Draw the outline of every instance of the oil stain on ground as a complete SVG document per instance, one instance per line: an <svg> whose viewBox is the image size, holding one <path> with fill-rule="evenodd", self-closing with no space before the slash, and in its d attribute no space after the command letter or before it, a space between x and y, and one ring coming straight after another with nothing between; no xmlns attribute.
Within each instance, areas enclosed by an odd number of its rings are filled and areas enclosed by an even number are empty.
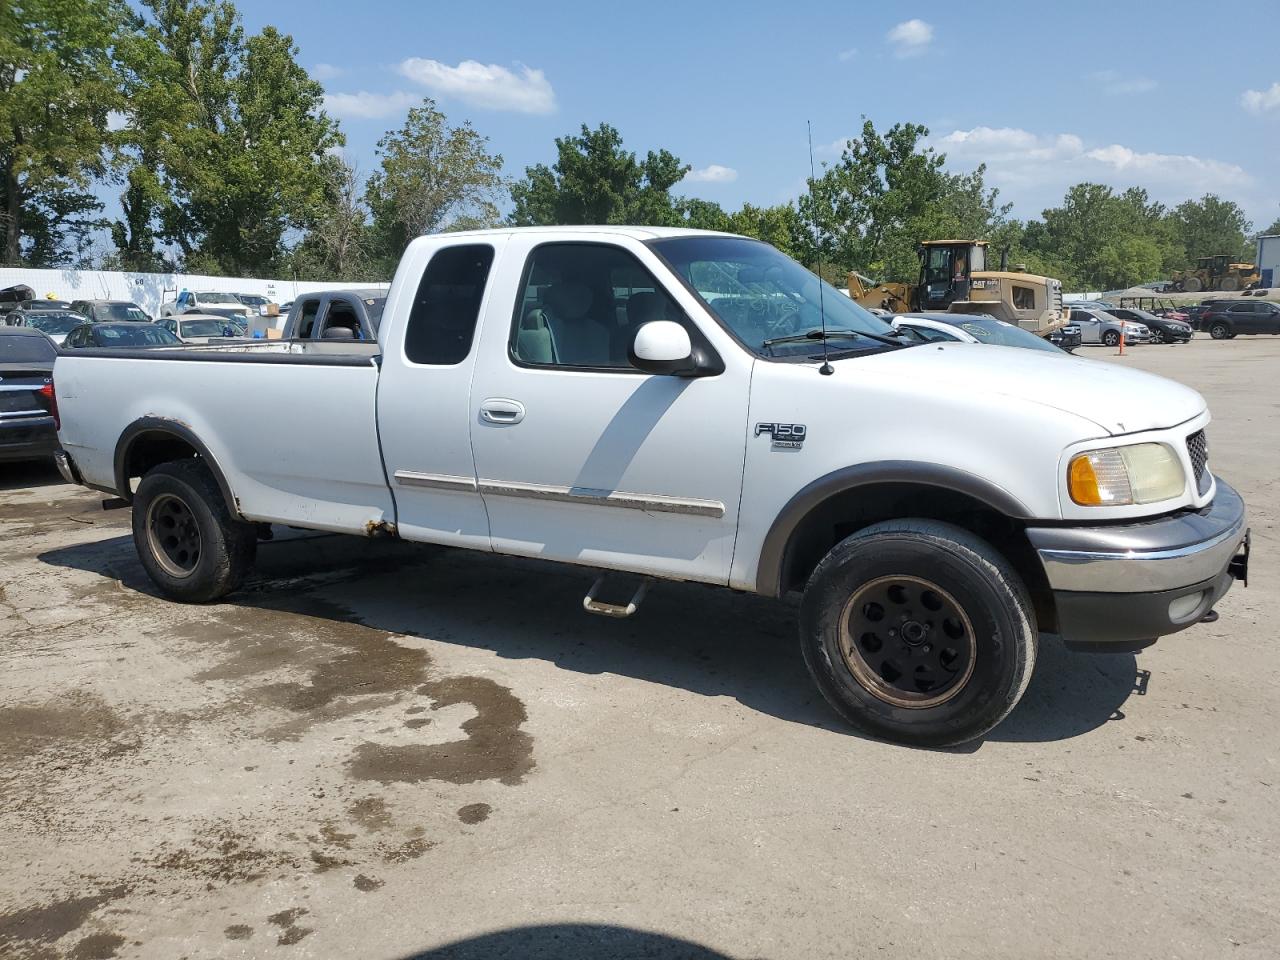
<svg viewBox="0 0 1280 960"><path fill-rule="evenodd" d="M86 752L98 755L107 751L125 726L117 715L100 699L91 695L77 692L37 705L22 705L0 708L0 762L6 763L19 761L46 750Z"/></svg>
<svg viewBox="0 0 1280 960"><path fill-rule="evenodd" d="M87 896L69 898L49 904L0 915L0 956L15 958L28 956L37 957L43 952L42 948L77 930L99 908L126 895L129 891L128 885L118 885Z"/></svg>

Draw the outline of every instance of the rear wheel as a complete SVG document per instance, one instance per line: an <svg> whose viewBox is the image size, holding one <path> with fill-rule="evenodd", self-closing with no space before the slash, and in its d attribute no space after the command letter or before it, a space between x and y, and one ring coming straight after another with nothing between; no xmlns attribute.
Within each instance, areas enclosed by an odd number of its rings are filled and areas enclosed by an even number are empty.
<svg viewBox="0 0 1280 960"><path fill-rule="evenodd" d="M1217 340L1228 339L1231 335L1230 328L1223 322L1219 321L1212 324L1209 331L1211 338Z"/></svg>
<svg viewBox="0 0 1280 960"><path fill-rule="evenodd" d="M1199 277L1187 277L1183 282L1183 289L1187 292L1195 293L1202 291L1202 283Z"/></svg>
<svg viewBox="0 0 1280 960"><path fill-rule="evenodd" d="M1240 285L1238 278L1228 276L1221 279L1219 286L1220 291L1231 292L1238 290Z"/></svg>
<svg viewBox="0 0 1280 960"><path fill-rule="evenodd" d="M1005 559L990 545L956 526L935 521L899 520L874 525L843 540L821 562L806 587L801 610L802 649L811 675L830 704L854 726L875 736L921 746L948 746L980 737L1000 722L1016 705L1030 679L1036 655L1036 625L1026 588Z"/></svg>
<svg viewBox="0 0 1280 960"><path fill-rule="evenodd" d="M1120 341L1120 334L1112 329L1103 333L1103 342L1106 346L1115 347L1119 345Z"/></svg>
<svg viewBox="0 0 1280 960"><path fill-rule="evenodd" d="M250 569L256 552L256 527L232 518L214 478L202 461L193 459L161 464L145 474L134 497L132 522L135 547L143 567L161 592L173 599L188 602L206 602L220 598L236 588Z"/></svg>

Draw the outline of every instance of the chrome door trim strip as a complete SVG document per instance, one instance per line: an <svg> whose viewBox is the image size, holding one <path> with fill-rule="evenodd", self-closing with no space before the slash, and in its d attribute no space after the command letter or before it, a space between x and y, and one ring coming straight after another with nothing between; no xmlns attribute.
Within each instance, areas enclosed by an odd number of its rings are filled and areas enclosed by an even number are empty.
<svg viewBox="0 0 1280 960"><path fill-rule="evenodd" d="M477 486L475 479L471 477L423 473L405 470L397 470L394 474L395 481L401 485L453 491L470 492L476 492Z"/></svg>
<svg viewBox="0 0 1280 960"><path fill-rule="evenodd" d="M652 512L721 518L725 513L725 506L721 501L643 494L594 488L556 486L481 479L478 487L482 494L629 509Z"/></svg>

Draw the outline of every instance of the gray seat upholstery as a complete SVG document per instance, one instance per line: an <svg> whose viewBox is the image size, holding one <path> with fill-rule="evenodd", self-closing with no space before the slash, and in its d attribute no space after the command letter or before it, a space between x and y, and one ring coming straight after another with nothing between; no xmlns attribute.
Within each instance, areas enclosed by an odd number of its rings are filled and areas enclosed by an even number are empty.
<svg viewBox="0 0 1280 960"><path fill-rule="evenodd" d="M594 297L590 288L582 284L570 282L558 282L549 287L544 296L544 312L557 362L577 366L608 366L611 353L609 329L591 315Z"/></svg>
<svg viewBox="0 0 1280 960"><path fill-rule="evenodd" d="M554 346L544 310L537 307L531 307L525 311L517 331L516 354L521 361L537 364L553 364L557 362Z"/></svg>

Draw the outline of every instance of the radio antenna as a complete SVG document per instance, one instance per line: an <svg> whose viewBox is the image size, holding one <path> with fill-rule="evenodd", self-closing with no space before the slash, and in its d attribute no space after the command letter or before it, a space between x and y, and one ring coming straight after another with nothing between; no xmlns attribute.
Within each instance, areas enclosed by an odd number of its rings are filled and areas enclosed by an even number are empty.
<svg viewBox="0 0 1280 960"><path fill-rule="evenodd" d="M834 368L829 364L825 319L822 269L821 236L819 228L819 214L814 189L816 174L811 121L807 120L810 169L809 190L811 205L814 212L814 236L817 259L819 305L822 338L823 362L819 370L820 375L828 376L834 373Z"/></svg>

